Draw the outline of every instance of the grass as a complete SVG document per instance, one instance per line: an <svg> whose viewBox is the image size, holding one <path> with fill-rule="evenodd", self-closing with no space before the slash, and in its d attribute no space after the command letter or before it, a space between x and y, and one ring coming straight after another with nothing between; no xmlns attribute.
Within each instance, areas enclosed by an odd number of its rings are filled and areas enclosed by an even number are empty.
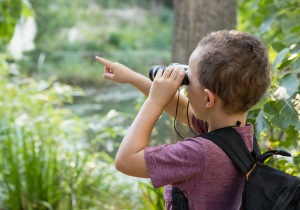
<svg viewBox="0 0 300 210"><path fill-rule="evenodd" d="M51 209L129 209L143 208L143 204L129 193L132 189L132 181L121 183L117 182L122 176L114 168L113 160L107 153L101 152L93 153L85 140L83 129L85 123L69 111L60 108L64 102L71 102L73 92L80 93L80 90L52 81L39 81L29 78L23 78L12 75L8 70L9 66L2 59L1 65L4 69L0 76L0 102L1 107L0 114L0 208L16 210ZM129 206L122 201L128 200Z"/></svg>

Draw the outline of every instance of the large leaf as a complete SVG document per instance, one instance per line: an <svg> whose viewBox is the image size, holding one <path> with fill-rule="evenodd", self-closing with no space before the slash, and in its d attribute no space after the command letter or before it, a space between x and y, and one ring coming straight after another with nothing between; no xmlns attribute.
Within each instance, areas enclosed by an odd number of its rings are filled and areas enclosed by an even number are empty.
<svg viewBox="0 0 300 210"><path fill-rule="evenodd" d="M268 100L268 99L265 95L255 106L250 109L252 110L259 109L263 108L265 104Z"/></svg>
<svg viewBox="0 0 300 210"><path fill-rule="evenodd" d="M263 109L261 109L255 123L255 136L260 136L260 134L270 127L270 125L266 119L265 115L264 114Z"/></svg>
<svg viewBox="0 0 300 210"><path fill-rule="evenodd" d="M294 158L294 162L296 166L300 167L300 154L295 157Z"/></svg>
<svg viewBox="0 0 300 210"><path fill-rule="evenodd" d="M293 21L292 21L289 19L286 18L282 20L281 26L284 33L289 33L293 27L297 26L297 23Z"/></svg>
<svg viewBox="0 0 300 210"><path fill-rule="evenodd" d="M278 53L278 54L274 61L273 66L276 70L277 67L283 60L289 51L289 48L286 48L284 49Z"/></svg>
<svg viewBox="0 0 300 210"><path fill-rule="evenodd" d="M297 148L299 137L299 131L294 129L296 128L295 127L290 125L288 130L284 130L284 131L287 135L285 139L285 142L290 142L290 145L289 146L285 146L283 143L282 145L286 147L288 149L291 144L293 144L295 148Z"/></svg>
<svg viewBox="0 0 300 210"><path fill-rule="evenodd" d="M274 15L269 16L262 24L259 29L259 33L262 34L266 33L267 32L271 29L271 26L274 21L274 19L276 16L276 14L272 14Z"/></svg>
<svg viewBox="0 0 300 210"><path fill-rule="evenodd" d="M295 59L294 61L290 66L292 70L295 70L300 69L300 58Z"/></svg>
<svg viewBox="0 0 300 210"><path fill-rule="evenodd" d="M295 109L290 99L280 99L282 100L274 101L268 101L264 107L264 111L270 122L281 129L285 130L289 130L289 125L291 125L295 126L295 129L300 129L299 115Z"/></svg>
<svg viewBox="0 0 300 210"><path fill-rule="evenodd" d="M296 33L291 33L287 35L284 39L284 43L288 45L294 44L300 42L300 35Z"/></svg>
<svg viewBox="0 0 300 210"><path fill-rule="evenodd" d="M289 96L292 96L295 92L299 91L298 90L299 81L296 75L292 73L288 73L290 74L287 74L282 78L280 82L280 86L284 87L286 90Z"/></svg>
<svg viewBox="0 0 300 210"><path fill-rule="evenodd" d="M297 55L297 56L290 60L288 60L282 63L278 68L279 70L283 70L287 67L294 63L300 56L300 54Z"/></svg>
<svg viewBox="0 0 300 210"><path fill-rule="evenodd" d="M272 43L271 44L272 48L277 52L279 52L285 48L285 45L283 43L279 42L274 42Z"/></svg>

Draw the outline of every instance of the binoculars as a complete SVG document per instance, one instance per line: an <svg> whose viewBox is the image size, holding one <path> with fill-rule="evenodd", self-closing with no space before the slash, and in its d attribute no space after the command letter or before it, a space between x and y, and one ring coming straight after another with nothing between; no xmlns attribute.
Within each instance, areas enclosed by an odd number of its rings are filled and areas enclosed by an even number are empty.
<svg viewBox="0 0 300 210"><path fill-rule="evenodd" d="M184 85L189 85L188 74L189 66L187 65L176 63L172 63L168 66L175 66L173 67L180 66L185 70L185 76L181 84L181 86ZM153 81L157 73L160 68L164 70L163 71L162 75L167 67L166 66L156 65L154 66L152 66L149 72L149 77L151 81Z"/></svg>

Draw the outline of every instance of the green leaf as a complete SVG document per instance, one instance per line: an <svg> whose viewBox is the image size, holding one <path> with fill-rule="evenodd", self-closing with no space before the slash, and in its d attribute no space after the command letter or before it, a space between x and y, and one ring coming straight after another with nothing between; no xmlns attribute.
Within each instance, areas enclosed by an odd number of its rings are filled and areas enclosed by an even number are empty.
<svg viewBox="0 0 300 210"><path fill-rule="evenodd" d="M255 134L257 137L261 135L260 134L270 127L269 123L268 122L265 118L266 118L264 114L263 109L261 109L255 123Z"/></svg>
<svg viewBox="0 0 300 210"><path fill-rule="evenodd" d="M298 32L300 29L300 25L296 25L298 26L292 28L290 32L291 33ZM299 11L300 13L300 10Z"/></svg>
<svg viewBox="0 0 300 210"><path fill-rule="evenodd" d="M295 127L295 129L300 129L299 115L295 109L294 110L294 106L291 101L292 100L282 100L281 103L282 108L281 111L280 115L280 119L284 125L283 128L284 129L288 129L289 125L294 125Z"/></svg>
<svg viewBox="0 0 300 210"><path fill-rule="evenodd" d="M300 53L300 44L297 44L299 45L295 45L297 46L293 48L290 52L292 54L296 53Z"/></svg>
<svg viewBox="0 0 300 210"><path fill-rule="evenodd" d="M281 25L282 29L284 33L289 33L293 27L297 26L297 23L294 22L289 19L283 19Z"/></svg>
<svg viewBox="0 0 300 210"><path fill-rule="evenodd" d="M285 36L284 40L284 44L290 45L293 44L300 42L300 36L296 33L292 33L288 34L287 36Z"/></svg>
<svg viewBox="0 0 300 210"><path fill-rule="evenodd" d="M272 43L271 44L272 48L277 52L279 52L285 48L285 44L284 46L281 42L274 42Z"/></svg>
<svg viewBox="0 0 300 210"><path fill-rule="evenodd" d="M250 109L252 110L259 109L263 108L263 107L268 100L268 98L267 97L263 97L255 106Z"/></svg>
<svg viewBox="0 0 300 210"><path fill-rule="evenodd" d="M53 209L50 203L49 203L45 201L39 201L37 202L45 206L50 210L54 210Z"/></svg>
<svg viewBox="0 0 300 210"><path fill-rule="evenodd" d="M279 140L271 137L268 137L269 140L273 143L279 142Z"/></svg>
<svg viewBox="0 0 300 210"><path fill-rule="evenodd" d="M292 139L288 139L284 141L281 141L278 146L285 147L287 149L289 149L293 143Z"/></svg>
<svg viewBox="0 0 300 210"><path fill-rule="evenodd" d="M300 57L300 55L299 53L296 57L290 60L288 60L282 63L278 68L279 70L283 70L287 67L291 65L289 64L291 64Z"/></svg>
<svg viewBox="0 0 300 210"><path fill-rule="evenodd" d="M274 19L276 15L277 14L272 14L274 15L269 16L261 25L259 29L259 33L262 34L266 33L267 32L271 29L271 26L274 21Z"/></svg>
<svg viewBox="0 0 300 210"><path fill-rule="evenodd" d="M274 61L273 66L276 70L277 67L283 60L289 51L289 48L286 48L284 49L278 53L278 54Z"/></svg>
<svg viewBox="0 0 300 210"><path fill-rule="evenodd" d="M287 74L282 78L280 82L280 86L285 87L289 96L292 96L295 92L299 91L298 90L299 81L296 75L292 73L288 73L290 74Z"/></svg>
<svg viewBox="0 0 300 210"><path fill-rule="evenodd" d="M292 70L296 70L300 68L300 58L297 58L297 60L296 58L290 66Z"/></svg>
<svg viewBox="0 0 300 210"><path fill-rule="evenodd" d="M300 155L296 155L298 156L294 157L294 163L296 166L300 166Z"/></svg>
<svg viewBox="0 0 300 210"><path fill-rule="evenodd" d="M261 0L255 0L252 4L250 8L250 10L252 10L257 7L257 6L260 1Z"/></svg>
<svg viewBox="0 0 300 210"><path fill-rule="evenodd" d="M291 101L292 100L286 99L281 99L283 100L273 101L268 101L264 107L264 111L270 122L274 125L280 128L280 129L287 130L289 129L289 125L291 125L295 126L295 129L300 129L299 115L295 109L294 110L294 106Z"/></svg>
<svg viewBox="0 0 300 210"><path fill-rule="evenodd" d="M295 127L290 125L288 130L284 130L284 131L287 135L285 139L285 141L288 141L289 142L289 146L285 148L289 149L288 148L291 146L292 143L296 149L297 148L298 142L299 133L298 130L295 130Z"/></svg>

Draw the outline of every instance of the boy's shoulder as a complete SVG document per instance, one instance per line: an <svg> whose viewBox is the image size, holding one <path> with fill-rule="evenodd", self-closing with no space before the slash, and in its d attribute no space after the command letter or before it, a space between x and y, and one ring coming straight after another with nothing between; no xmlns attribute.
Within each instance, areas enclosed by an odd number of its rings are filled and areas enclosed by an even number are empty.
<svg viewBox="0 0 300 210"><path fill-rule="evenodd" d="M253 148L253 138L254 132L252 124L246 123L247 124L243 127L234 127L241 136L245 143L249 151L252 152ZM195 130L198 135L202 135L208 132L208 128L209 124L206 121L198 119L193 114L192 120L193 126ZM204 145L214 145L218 147L217 145L216 145L211 141L207 139L200 137L195 137Z"/></svg>

